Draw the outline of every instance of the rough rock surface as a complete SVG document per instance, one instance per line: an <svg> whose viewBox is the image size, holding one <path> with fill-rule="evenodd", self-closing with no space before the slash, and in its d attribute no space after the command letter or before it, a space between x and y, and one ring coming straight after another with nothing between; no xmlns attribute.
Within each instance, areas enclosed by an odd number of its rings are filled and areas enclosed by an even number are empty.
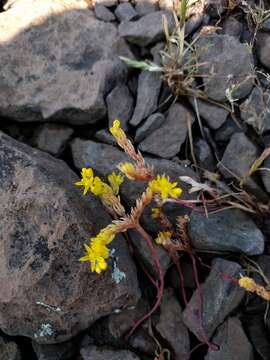
<svg viewBox="0 0 270 360"><path fill-rule="evenodd" d="M80 353L82 357L83 360L140 360L140 358L136 355L130 351L126 350L118 350L99 347L93 346L89 346L81 349Z"/></svg>
<svg viewBox="0 0 270 360"><path fill-rule="evenodd" d="M270 130L270 92L263 92L263 90L255 87L252 91L248 98L240 105L241 117L245 122L253 127L258 134L261 134L269 130Z"/></svg>
<svg viewBox="0 0 270 360"><path fill-rule="evenodd" d="M193 114L189 111L182 105L176 102L170 109L167 117L163 124L156 130L144 140L140 143L139 148L142 151L159 156L165 158L171 158L179 152L182 145L186 139L188 127L188 121L189 119L192 125L194 118Z"/></svg>
<svg viewBox="0 0 270 360"><path fill-rule="evenodd" d="M58 156L63 152L67 143L71 137L74 131L70 127L58 124L46 124L40 126L36 131L34 135L32 140L32 144L41 150L49 153L53 155Z"/></svg>
<svg viewBox="0 0 270 360"><path fill-rule="evenodd" d="M160 308L160 316L158 321L156 325L156 329L163 339L164 339L171 345L175 355L176 359L189 359L190 343L188 331L182 320L182 310L180 305L176 298L175 298L173 289L166 289L164 293Z"/></svg>
<svg viewBox="0 0 270 360"><path fill-rule="evenodd" d="M219 346L219 351L216 351L209 349L205 360L254 360L254 355L252 347L242 327L240 320L237 318L230 318L225 322L218 328L217 333L213 338L213 342Z"/></svg>
<svg viewBox="0 0 270 360"><path fill-rule="evenodd" d="M118 5L115 11L115 14L117 18L120 22L123 21L129 21L134 19L139 16L137 12L131 4L127 2L128 3L123 3Z"/></svg>
<svg viewBox="0 0 270 360"><path fill-rule="evenodd" d="M215 105L199 99L196 99L198 111L201 117L205 120L207 124L211 129L215 130L221 127L225 122L228 116L228 111L222 107ZM195 99L190 99L190 101L195 111Z"/></svg>
<svg viewBox="0 0 270 360"><path fill-rule="evenodd" d="M39 344L34 341L32 341L32 345L38 360L74 360L77 350L77 348L74 341L70 341L57 344Z"/></svg>
<svg viewBox="0 0 270 360"><path fill-rule="evenodd" d="M216 258L212 264L212 268L210 273L204 284L202 286L203 306L202 321L200 319L199 311L200 303L198 290L195 291L183 313L183 318L184 322L191 332L192 332L203 342L205 339L203 334L210 338L214 334L215 330L224 320L240 303L244 296L244 290L242 289L232 281L222 277L238 278L242 269L239 264L219 258Z"/></svg>
<svg viewBox="0 0 270 360"><path fill-rule="evenodd" d="M141 46L141 47L149 45L164 39L164 33L162 25L162 16L165 15L168 21L169 30L173 30L174 22L173 18L172 13L164 11L158 11L146 15L142 17L136 21L125 21L120 24L119 28L119 32L120 36L126 39L131 43Z"/></svg>
<svg viewBox="0 0 270 360"><path fill-rule="evenodd" d="M88 327L99 318L111 313L114 309L137 304L139 293L135 268L129 255L125 241L121 237L113 241L114 255L110 260L110 268L101 276L90 272L88 264L82 264L78 260L83 253L83 244L90 236L95 234L103 227L110 223L110 219L96 199L87 202L81 195L81 191L72 184L78 179L65 163L39 151L22 144L1 133L0 137L1 187L0 201L2 205L0 211L1 221L0 244L0 286L2 290L0 294L0 327L6 334L27 336L39 343L55 343L67 340ZM123 275L120 281L115 275L115 268Z"/></svg>
<svg viewBox="0 0 270 360"><path fill-rule="evenodd" d="M115 20L115 17L113 13L108 9L104 6L100 4L97 4L95 7L95 14L96 18L105 22L111 22Z"/></svg>
<svg viewBox="0 0 270 360"><path fill-rule="evenodd" d="M256 47L257 53L259 60L263 66L264 66L268 69L270 69L270 34L262 32L257 36Z"/></svg>
<svg viewBox="0 0 270 360"><path fill-rule="evenodd" d="M107 110L108 110L109 126L110 128L112 125L114 120L116 119L120 120L122 129L126 131L128 127L128 123L133 113L134 107L134 102L133 98L129 89L126 85L119 84L110 92L106 98Z"/></svg>
<svg viewBox="0 0 270 360"><path fill-rule="evenodd" d="M0 115L8 116L19 121L43 121L48 118L76 124L94 123L102 119L106 113L104 98L105 93L111 89L117 81L123 81L126 74L126 68L117 55L130 56L129 49L117 33L117 29L114 25L97 20L87 6L85 1L70 0L68 4L52 0L32 1L23 0L5 12L0 13L0 39L2 55L0 59Z"/></svg>
<svg viewBox="0 0 270 360"><path fill-rule="evenodd" d="M204 64L201 68L201 72L209 75L204 77L204 92L212 99L218 101L223 101L227 100L226 90L227 92L231 92L232 97L236 99L241 99L248 95L253 86L253 59L246 46L242 44L234 37L226 35L221 35L211 34L200 38L196 45L199 63ZM237 61L232 61L232 59L237 59Z"/></svg>
<svg viewBox="0 0 270 360"><path fill-rule="evenodd" d="M159 95L162 83L160 73L156 73L147 71L142 71L139 76L138 81L137 96L135 109L131 120L130 121L130 125L137 126L141 121L147 117L157 109Z"/></svg>
<svg viewBox="0 0 270 360"><path fill-rule="evenodd" d="M204 250L225 251L230 251L243 253L247 255L259 255L263 253L264 249L264 236L250 217L243 212L237 209L229 209L213 214L209 214L208 218L203 214L197 212L193 212L190 218L189 229L192 241L195 248Z"/></svg>
<svg viewBox="0 0 270 360"><path fill-rule="evenodd" d="M159 113L155 113L155 114L150 115L143 124L143 125L138 128L136 132L135 141L138 142L142 141L144 139L151 134L151 133L159 128L165 120L165 118L163 114Z"/></svg>
<svg viewBox="0 0 270 360"><path fill-rule="evenodd" d="M7 339L0 338L0 360L21 360L21 354L19 349L16 343L15 342L6 340Z"/></svg>
<svg viewBox="0 0 270 360"><path fill-rule="evenodd" d="M208 141L206 141L202 139L199 139L194 142L194 150L196 159L201 169L206 169L214 172L215 168L215 164L214 159L211 148L207 142Z"/></svg>

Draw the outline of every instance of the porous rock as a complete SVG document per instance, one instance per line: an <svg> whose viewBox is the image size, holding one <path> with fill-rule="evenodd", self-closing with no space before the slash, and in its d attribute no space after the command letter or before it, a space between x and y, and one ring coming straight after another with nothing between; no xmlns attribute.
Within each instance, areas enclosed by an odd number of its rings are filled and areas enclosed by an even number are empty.
<svg viewBox="0 0 270 360"><path fill-rule="evenodd" d="M21 121L43 121L49 118L75 124L82 124L95 123L103 118L106 114L106 107L103 96L119 81L123 81L126 75L126 65L119 59L119 55L131 56L129 49L123 40L119 38L116 27L112 24L97 20L92 12L88 7L89 2L80 0L62 1L47 0L37 1L22 0L0 15L0 39L2 55L0 61L0 114Z"/></svg>
<svg viewBox="0 0 270 360"><path fill-rule="evenodd" d="M82 197L81 192L73 183L79 180L63 161L54 158L47 154L20 143L1 133L0 138L1 179L0 212L1 219L0 242L0 285L2 290L0 294L0 327L6 334L30 337L38 343L51 344L68 340L100 318L111 313L115 309L136 304L140 294L138 287L135 268L129 254L125 241L121 237L112 242L113 254L109 260L109 269L101 275L91 272L88 264L77 261L84 254L83 243L112 221L95 198L88 201ZM122 274L121 281L115 277L115 269Z"/></svg>
<svg viewBox="0 0 270 360"><path fill-rule="evenodd" d="M183 313L183 320L188 329L196 335L199 340L204 341L206 335L209 339L213 335L216 329L224 320L240 303L244 296L244 290L242 289L230 279L235 278L239 278L239 275L242 270L241 266L237 263L219 258L216 258L212 264L212 268L208 277L201 288L202 292L202 314L200 314L201 301L198 289L194 292L188 304Z"/></svg>
<svg viewBox="0 0 270 360"><path fill-rule="evenodd" d="M226 101L229 96L235 99L241 99L248 95L253 86L254 66L252 57L247 48L247 47L234 37L227 35L210 34L202 37L196 42L196 48L198 59L200 70L204 75L203 79L204 83L204 90L207 96L216 101ZM237 61L233 61L232 59L237 59Z"/></svg>
<svg viewBox="0 0 270 360"><path fill-rule="evenodd" d="M262 233L251 218L243 212L237 209L229 209L213 214L209 214L208 218L203 214L193 212L190 218L189 229L192 241L195 248L203 250L240 252L249 255L259 255L263 253L264 249L264 237Z"/></svg>

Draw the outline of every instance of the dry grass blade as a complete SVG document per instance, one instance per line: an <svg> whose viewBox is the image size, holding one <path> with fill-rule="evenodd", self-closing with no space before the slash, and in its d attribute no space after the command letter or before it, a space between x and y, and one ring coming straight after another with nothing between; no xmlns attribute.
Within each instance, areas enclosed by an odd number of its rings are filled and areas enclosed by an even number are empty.
<svg viewBox="0 0 270 360"><path fill-rule="evenodd" d="M243 186L249 177L251 177L256 171L263 170L270 170L270 169L260 167L264 161L270 154L270 147L266 148L260 156L260 157L255 160L252 165L249 171L248 172L241 181L239 186Z"/></svg>

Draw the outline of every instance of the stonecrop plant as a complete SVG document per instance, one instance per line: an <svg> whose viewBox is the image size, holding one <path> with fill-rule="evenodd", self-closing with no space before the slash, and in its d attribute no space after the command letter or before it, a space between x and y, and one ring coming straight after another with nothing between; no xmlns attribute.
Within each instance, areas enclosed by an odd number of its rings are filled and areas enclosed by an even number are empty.
<svg viewBox="0 0 270 360"><path fill-rule="evenodd" d="M118 145L130 157L131 161L118 164L118 172L112 172L107 178L106 182L99 177L95 175L92 168L83 168L81 172L81 180L74 184L83 188L83 195L91 194L98 197L109 213L113 220L95 236L90 238L89 243L84 245L86 254L79 259L83 262L89 262L91 271L101 274L108 268L110 253L109 246L113 241L116 235L120 233L125 233L130 229L136 230L142 237L146 243L153 259L159 279L155 279L144 269L148 278L156 289L157 294L155 303L149 312L142 318L136 322L127 336L131 335L137 327L159 307L162 298L164 287L164 275L155 243L163 247L168 253L172 262L175 266L178 273L183 302L187 305L187 297L185 292L183 275L181 265L180 254L184 252L190 257L195 281L199 294L199 300L200 304L198 318L198 324L203 342L213 349L216 349L216 345L210 342L204 330L202 321L203 303L201 287L196 263L197 261L195 250L192 248L187 226L189 221L188 216L178 216L174 225L163 211L163 204L170 202L189 207L196 211L205 211L207 205L210 212L216 209L217 205L227 204L228 200L215 189L184 176L180 177L181 181L188 183L191 187L190 192L200 192L196 200L186 200L181 198L183 191L178 182L174 182L165 174L155 174L155 169L147 164L141 153L136 150L121 127L119 120L115 120L110 130ZM146 183L145 190L136 201L135 205L128 213L122 204L119 193L120 187L125 178L131 181L142 181ZM152 208L152 217L161 223L163 230L157 233L154 240L145 230L139 222L146 207L151 204ZM255 293L268 301L270 300L270 293L263 287L255 283L251 278L245 276L238 279L233 279L235 283L249 292Z"/></svg>

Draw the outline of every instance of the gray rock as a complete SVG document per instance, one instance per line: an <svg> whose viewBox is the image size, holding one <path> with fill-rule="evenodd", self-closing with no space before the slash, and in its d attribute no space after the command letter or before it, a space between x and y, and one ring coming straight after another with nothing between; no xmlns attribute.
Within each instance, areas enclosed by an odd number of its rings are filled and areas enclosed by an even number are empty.
<svg viewBox="0 0 270 360"><path fill-rule="evenodd" d="M103 142L107 144L114 145L116 144L116 142L114 138L111 134L107 129L101 129L95 133L95 138L102 142Z"/></svg>
<svg viewBox="0 0 270 360"><path fill-rule="evenodd" d="M234 175L241 179L246 175L255 159L258 157L259 153L258 148L248 139L244 133L234 133L228 145L227 146L220 164L219 163L220 170L225 178L233 178Z"/></svg>
<svg viewBox="0 0 270 360"><path fill-rule="evenodd" d="M129 339L129 345L135 350L140 352L141 353L151 355L152 358L155 354L157 346L157 345L152 337L143 329L138 329Z"/></svg>
<svg viewBox="0 0 270 360"><path fill-rule="evenodd" d="M38 360L72 360L76 357L77 349L74 341L72 341L56 344L39 344L34 341L32 341L32 345Z"/></svg>
<svg viewBox="0 0 270 360"><path fill-rule="evenodd" d="M158 0L135 0L135 6L136 10L140 16L143 16L157 11L158 9Z"/></svg>
<svg viewBox="0 0 270 360"><path fill-rule="evenodd" d="M171 158L178 154L182 145L186 139L187 135L187 122L189 118L192 124L195 118L184 106L178 103L174 103L171 107L165 122L156 130L144 140L139 144L139 149L145 152L156 155L160 157L167 158Z"/></svg>
<svg viewBox="0 0 270 360"><path fill-rule="evenodd" d="M196 105L195 100L197 103L197 108L200 115L206 122L209 127L214 130L218 129L219 128L225 123L229 113L230 112L220 106L215 105L210 103L209 102L198 99L190 98L191 105L193 106L194 110L196 109Z"/></svg>
<svg viewBox="0 0 270 360"><path fill-rule="evenodd" d="M150 135L156 130L164 123L165 119L164 115L160 113L156 113L151 115L150 115L142 125L137 129L136 133L135 140L137 143L140 142L148 136Z"/></svg>
<svg viewBox="0 0 270 360"><path fill-rule="evenodd" d="M121 23L119 27L119 32L120 36L126 39L131 43L138 45L142 47L155 43L165 38L164 31L162 25L162 16L166 16L170 30L173 30L174 25L175 25L173 17L170 12L162 11L157 11L144 16L137 21L126 21Z"/></svg>
<svg viewBox="0 0 270 360"><path fill-rule="evenodd" d="M245 292L229 278L238 278L242 269L240 265L234 262L225 260L217 257L212 264L212 268L208 277L202 287L202 295L203 299L202 310L202 319L200 319L200 302L198 288L193 294L188 304L183 313L183 319L185 324L192 333L194 333L199 340L205 341L204 333L209 338L211 338L217 328L224 320L240 303L244 297Z"/></svg>
<svg viewBox="0 0 270 360"><path fill-rule="evenodd" d="M130 21L137 18L135 17L138 17L138 13L137 12L131 4L127 2L128 3L123 3L118 5L115 11L115 14L117 18L120 22L125 21Z"/></svg>
<svg viewBox="0 0 270 360"><path fill-rule="evenodd" d="M98 5L102 5L106 7L110 7L115 6L118 4L118 0L95 0L95 4Z"/></svg>
<svg viewBox="0 0 270 360"><path fill-rule="evenodd" d="M264 249L264 239L263 235L249 216L237 209L229 209L213 214L209 214L208 218L204 215L199 213L193 212L190 218L189 229L193 246L198 249L206 250L239 252L248 255L258 255L263 253Z"/></svg>
<svg viewBox="0 0 270 360"><path fill-rule="evenodd" d="M103 96L118 82L124 81L128 69L119 58L119 55L132 57L129 48L119 36L117 29L114 25L97 20L85 1L70 0L67 6L65 1L57 1L45 0L41 1L23 0L17 3L10 9L0 14L0 33L1 51L2 55L0 61L0 114L21 121L45 121L49 119L76 124L96 123L106 115L106 107ZM37 24L29 28L30 23Z"/></svg>
<svg viewBox="0 0 270 360"><path fill-rule="evenodd" d="M211 17L216 18L216 17L220 17L227 8L228 6L228 0L206 0L205 3L205 13Z"/></svg>
<svg viewBox="0 0 270 360"><path fill-rule="evenodd" d="M130 238L135 250L139 256L140 259L149 272L157 278L159 277L159 275L156 267L155 262L146 242L139 233L134 230L130 230L129 233ZM165 274L171 262L170 258L167 251L159 245L153 244L157 253L163 273Z"/></svg>
<svg viewBox="0 0 270 360"><path fill-rule="evenodd" d="M21 360L21 354L19 349L16 343L12 341L7 340L3 338L0 338L0 360Z"/></svg>
<svg viewBox="0 0 270 360"><path fill-rule="evenodd" d="M94 324L94 326L89 329L89 333L93 340L96 345L100 346L107 345L116 347L120 348L126 346L125 341L125 336L132 327L137 320L142 318L149 310L149 306L144 300L140 300L137 305L126 309L120 310L112 314L107 317L103 318Z"/></svg>
<svg viewBox="0 0 270 360"><path fill-rule="evenodd" d="M227 35L236 37L236 38L240 39L241 36L243 31L243 25L241 21L237 20L237 18L233 16L230 16L226 18L223 24L223 27L222 32Z"/></svg>
<svg viewBox="0 0 270 360"><path fill-rule="evenodd" d="M128 123L133 113L134 107L134 101L131 93L126 85L122 85L120 84L114 88L106 98L107 107L109 122L109 127L111 127L115 119L119 119L121 123L121 127L126 131L128 127Z"/></svg>
<svg viewBox="0 0 270 360"><path fill-rule="evenodd" d="M107 8L103 5L99 4L96 4L94 10L95 10L95 14L96 18L105 22L111 22L115 20L116 19L113 13Z"/></svg>
<svg viewBox="0 0 270 360"><path fill-rule="evenodd" d="M64 162L40 151L19 143L2 133L0 137L1 181L0 201L2 205L0 209L1 222L0 239L0 274L0 285L2 290L0 294L0 327L6 334L30 337L38 343L51 344L66 341L73 337L103 316L110 314L114 309L135 305L140 296L135 267L130 257L126 243L122 237L115 239L111 246L115 249L113 256L109 260L109 268L101 275L90 272L89 265L77 261L84 254L83 245L91 237L112 221L98 201L93 197L90 201L83 197L80 190L73 183L79 180ZM116 260L118 268L126 275L118 284L115 280L114 275ZM107 293L106 297L99 295Z"/></svg>
<svg viewBox="0 0 270 360"><path fill-rule="evenodd" d="M80 352L81 355L83 360L140 360L139 357L130 351L126 350L118 350L99 347L93 346L87 346L89 347L82 348Z"/></svg>
<svg viewBox="0 0 270 360"><path fill-rule="evenodd" d="M71 137L73 133L73 129L67 126L56 124L44 124L39 127L36 131L34 135L32 140L32 144L39 149L47 152L55 156L59 156L62 153Z"/></svg>
<svg viewBox="0 0 270 360"><path fill-rule="evenodd" d="M198 41L196 46L199 64L205 64L200 66L200 70L204 75L204 92L212 99L218 101L226 101L227 99L226 92L230 92L234 99L241 99L248 95L253 86L254 66L252 57L247 47L234 37L226 35L211 34L201 37ZM237 61L232 61L232 59L237 59Z"/></svg>
<svg viewBox="0 0 270 360"><path fill-rule="evenodd" d="M263 23L261 27L262 32L263 31L265 31L269 32L270 30L270 20L268 17Z"/></svg>
<svg viewBox="0 0 270 360"><path fill-rule="evenodd" d="M243 329L240 320L234 316L234 318L230 318L219 327L216 334L213 339L213 342L219 346L219 350L215 351L211 349L209 349L207 354L205 360L254 360L254 354L252 346L249 341Z"/></svg>
<svg viewBox="0 0 270 360"><path fill-rule="evenodd" d="M199 27L202 23L203 19L203 15L201 14L195 14L189 18L186 22L185 29L185 34L188 35L189 35L195 32Z"/></svg>
<svg viewBox="0 0 270 360"><path fill-rule="evenodd" d="M142 120L146 118L152 113L157 110L159 94L161 89L162 81L160 73L151 72L147 71L142 71L139 76L138 83L136 104L134 112L130 122L131 126L135 126L139 125Z"/></svg>
<svg viewBox="0 0 270 360"><path fill-rule="evenodd" d="M243 131L243 129L238 126L231 116L229 116L223 125L215 131L215 133L214 137L217 142L228 142L231 138L234 133Z"/></svg>
<svg viewBox="0 0 270 360"><path fill-rule="evenodd" d="M262 89L255 87L252 91L248 98L240 105L241 117L246 123L252 126L259 135L260 135L269 130L270 130L270 92L268 91L264 92Z"/></svg>
<svg viewBox="0 0 270 360"><path fill-rule="evenodd" d="M182 310L180 305L174 295L174 291L169 288L164 291L164 293L160 308L160 316L158 321L156 325L156 329L163 339L164 339L171 345L175 355L175 359L189 359L190 353L190 343L188 331L182 320Z"/></svg>
<svg viewBox="0 0 270 360"><path fill-rule="evenodd" d="M197 162L201 169L205 169L214 172L215 168L215 163L213 155L211 149L209 145L206 141L202 139L198 139L198 140L194 142L194 149Z"/></svg>
<svg viewBox="0 0 270 360"><path fill-rule="evenodd" d="M262 360L269 360L270 349L269 336L265 326L265 323L263 315L258 317L258 313L252 313L254 314L249 314L249 316L245 319L245 323L244 324L249 336L249 340L250 338L252 342L252 344Z"/></svg>
<svg viewBox="0 0 270 360"><path fill-rule="evenodd" d="M261 173L261 178L262 176L263 183L267 192L270 193L270 170L263 170L259 173ZM264 161L263 168L270 169L270 159L269 157Z"/></svg>
<svg viewBox="0 0 270 360"><path fill-rule="evenodd" d="M266 67L268 69L270 69L270 34L268 33L259 33L256 38L256 49L258 58L262 65Z"/></svg>

